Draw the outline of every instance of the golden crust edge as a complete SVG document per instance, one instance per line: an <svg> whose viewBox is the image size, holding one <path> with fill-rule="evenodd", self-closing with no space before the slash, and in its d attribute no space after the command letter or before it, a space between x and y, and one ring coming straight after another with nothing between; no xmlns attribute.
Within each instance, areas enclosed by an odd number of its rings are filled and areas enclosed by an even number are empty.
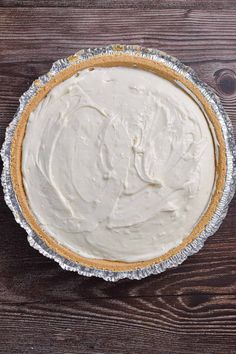
<svg viewBox="0 0 236 354"><path fill-rule="evenodd" d="M164 64L155 62L149 59L125 54L116 53L114 54L94 57L86 61L78 63L74 61L73 65L60 72L51 80L39 90L39 91L30 101L22 113L14 134L11 147L11 160L10 162L13 187L24 217L31 227L46 244L50 248L60 255L71 261L76 262L84 266L97 269L116 271L130 271L150 266L157 263L164 261L175 255L197 238L212 217L216 209L222 195L226 173L226 153L224 140L220 124L210 105L194 84L193 84L181 75L168 67ZM78 71L87 68L96 66L136 66L143 69L151 71L172 81L177 80L186 86L199 100L203 106L207 115L214 127L217 140L220 146L218 160L216 167L217 176L216 187L209 206L199 222L181 244L159 257L150 260L137 262L124 262L85 258L63 246L56 241L40 228L31 211L28 204L24 189L21 167L22 144L29 115L53 87L70 77Z"/></svg>

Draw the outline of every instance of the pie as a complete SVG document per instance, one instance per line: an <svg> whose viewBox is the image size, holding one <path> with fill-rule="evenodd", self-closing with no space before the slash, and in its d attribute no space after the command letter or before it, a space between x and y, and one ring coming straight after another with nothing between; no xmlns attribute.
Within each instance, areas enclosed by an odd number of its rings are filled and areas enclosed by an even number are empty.
<svg viewBox="0 0 236 354"><path fill-rule="evenodd" d="M165 260L174 255L193 241L206 226L213 215L222 194L226 170L225 145L219 122L206 99L194 85L180 74L163 64L149 59L123 54L108 54L75 63L57 74L39 90L23 111L13 139L11 153L11 171L13 186L23 214L30 226L49 247L66 258L92 268L120 271L132 270Z"/></svg>

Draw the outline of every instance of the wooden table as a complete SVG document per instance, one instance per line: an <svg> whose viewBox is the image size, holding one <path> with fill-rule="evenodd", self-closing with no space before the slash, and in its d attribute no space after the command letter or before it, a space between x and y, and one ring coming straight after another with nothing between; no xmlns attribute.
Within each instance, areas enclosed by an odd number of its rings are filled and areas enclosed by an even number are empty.
<svg viewBox="0 0 236 354"><path fill-rule="evenodd" d="M207 241L204 249L176 269L167 271L159 276L152 276L141 281L122 280L117 283L110 283L94 278L87 278L61 270L57 264L42 256L28 245L25 232L16 223L11 213L6 206L1 191L0 219L0 353L8 354L45 353L67 354L72 353L148 353L178 353L182 354L201 353L223 354L236 353L236 202L233 200L227 217L217 234ZM18 106L18 99L34 79L47 71L56 59L65 57L82 48L104 45L110 43L129 43L158 48L178 57L185 63L193 67L201 78L216 90L236 129L236 1L156 1L132 0L108 1L102 0L88 1L0 0L0 144L4 139L4 132Z"/></svg>

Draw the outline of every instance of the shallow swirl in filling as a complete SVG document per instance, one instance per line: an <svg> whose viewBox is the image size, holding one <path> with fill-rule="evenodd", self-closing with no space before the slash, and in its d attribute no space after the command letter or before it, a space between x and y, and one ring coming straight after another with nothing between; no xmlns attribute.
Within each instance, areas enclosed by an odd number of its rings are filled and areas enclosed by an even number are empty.
<svg viewBox="0 0 236 354"><path fill-rule="evenodd" d="M214 185L215 170L213 141L206 119L198 106L186 93L169 81L154 74L140 69L119 67L84 70L55 87L30 115L23 144L22 163L23 182L30 207L41 228L61 244L85 257L132 262L146 260L160 256L179 244L190 233L209 203Z"/></svg>

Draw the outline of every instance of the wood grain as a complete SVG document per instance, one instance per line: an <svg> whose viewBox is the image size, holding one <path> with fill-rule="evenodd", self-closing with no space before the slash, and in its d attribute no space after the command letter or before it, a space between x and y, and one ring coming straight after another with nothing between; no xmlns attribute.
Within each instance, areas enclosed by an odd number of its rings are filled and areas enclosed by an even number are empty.
<svg viewBox="0 0 236 354"><path fill-rule="evenodd" d="M89 9L89 11L85 9L58 8L56 12L54 8L10 8L0 8L1 21L0 26L0 59L2 63L25 62L36 62L42 60L54 60L61 57L67 56L83 47L100 46L109 43L121 43L140 44L146 46L152 46L167 51L172 55L176 55L185 62L223 61L235 61L236 43L236 10L209 11L195 10L190 11L182 9L164 10L136 10L132 13L129 9Z"/></svg>
<svg viewBox="0 0 236 354"><path fill-rule="evenodd" d="M163 0L39 0L35 1L29 0L1 0L0 6L5 7L18 7L16 6L25 7L70 7L91 9L92 8L112 8L110 9L119 8L123 8L146 9L148 8L161 9L165 8L170 9L176 8L191 9L232 9L236 9L236 5L234 0L210 0L206 1L186 0L173 0L169 1Z"/></svg>
<svg viewBox="0 0 236 354"><path fill-rule="evenodd" d="M232 201L229 212L219 231L207 241L204 248L181 265L160 275L137 281L123 280L117 283L108 283L96 278L86 278L61 270L57 264L39 254L28 245L25 233L16 223L10 211L4 203L2 190L0 193L0 354L51 353L142 353L221 354L236 353L236 198ZM211 86L217 92L236 130L236 1L158 1L130 0L112 1L98 0L92 1L0 0L0 145L4 139L5 130L17 108L19 98L34 79L48 71L53 61L67 56L84 47L97 46L118 42L136 44L159 48L177 57L195 69L200 78Z"/></svg>
<svg viewBox="0 0 236 354"><path fill-rule="evenodd" d="M1 306L0 321L0 329L1 333L0 346L8 349L10 353L81 353L135 353L139 354L148 353L177 353L181 354L198 353L235 353L235 344L234 337L236 330L235 318L236 314L235 303L235 296L209 296L203 295L198 297L194 296L149 298L139 297L128 299L103 299L97 300L91 299L82 302L38 303L18 305L11 305L5 304ZM14 323L18 324L17 335L12 330ZM222 337L225 344L222 345Z"/></svg>

